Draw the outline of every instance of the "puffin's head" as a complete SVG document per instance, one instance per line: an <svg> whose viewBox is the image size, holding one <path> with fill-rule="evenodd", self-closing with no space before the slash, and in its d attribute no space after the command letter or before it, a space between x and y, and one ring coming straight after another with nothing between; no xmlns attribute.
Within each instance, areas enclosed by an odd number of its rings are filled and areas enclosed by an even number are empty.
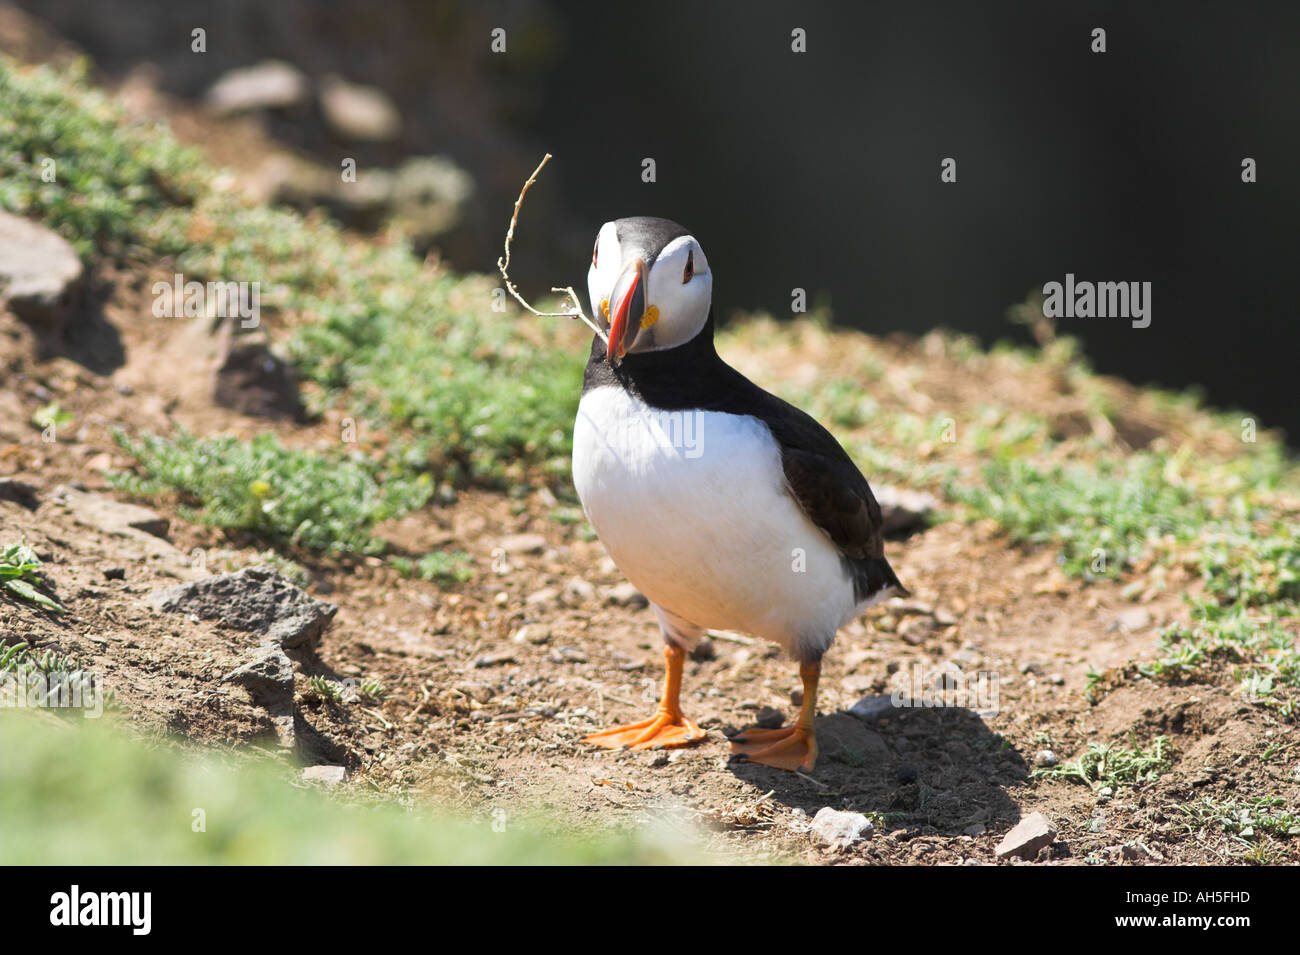
<svg viewBox="0 0 1300 955"><path fill-rule="evenodd" d="M686 229L669 220L651 217L632 217L604 223L596 239L588 280L592 311L605 317L609 334L607 361L614 365L627 354L669 349L690 341L705 327L711 304L712 276L700 244Z"/></svg>

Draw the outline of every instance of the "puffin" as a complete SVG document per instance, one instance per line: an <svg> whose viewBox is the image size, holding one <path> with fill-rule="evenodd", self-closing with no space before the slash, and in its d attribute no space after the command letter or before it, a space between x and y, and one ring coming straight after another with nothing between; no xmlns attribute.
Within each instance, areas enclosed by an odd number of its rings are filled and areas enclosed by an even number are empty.
<svg viewBox="0 0 1300 955"><path fill-rule="evenodd" d="M665 644L666 677L659 707L647 720L590 734L583 741L600 747L637 750L688 746L707 736L683 711L680 699L685 659L708 629L740 631L779 645L797 662L803 689L799 715L792 725L777 729L747 728L730 739L733 754L752 762L791 771L810 772L819 756L814 725L821 660L841 628L870 605L894 595L909 596L884 555L881 510L864 476L835 438L808 414L757 386L723 360L714 346L713 275L700 242L684 227L661 217L630 217L604 223L597 234L588 276L590 303L609 339L594 334L574 428L572 475L584 512L616 566L650 602Z"/></svg>

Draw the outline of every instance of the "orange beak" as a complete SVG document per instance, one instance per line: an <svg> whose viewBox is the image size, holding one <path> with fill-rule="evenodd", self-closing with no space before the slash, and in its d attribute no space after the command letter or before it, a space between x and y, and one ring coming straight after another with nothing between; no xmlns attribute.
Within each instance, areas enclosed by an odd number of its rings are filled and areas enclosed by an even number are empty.
<svg viewBox="0 0 1300 955"><path fill-rule="evenodd" d="M610 298L611 306L611 320L606 360L612 365L623 358L640 330L640 322L647 310L646 289L648 271L644 260L637 258L627 264L616 283Z"/></svg>

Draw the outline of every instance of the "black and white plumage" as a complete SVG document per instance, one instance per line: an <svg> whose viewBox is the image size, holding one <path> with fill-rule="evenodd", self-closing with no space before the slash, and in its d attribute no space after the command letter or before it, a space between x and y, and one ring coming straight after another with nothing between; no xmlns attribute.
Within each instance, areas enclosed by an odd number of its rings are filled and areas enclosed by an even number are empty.
<svg viewBox="0 0 1300 955"><path fill-rule="evenodd" d="M640 217L605 223L599 234L588 279L593 311L610 317L610 346L594 337L574 434L573 475L582 506L616 565L651 602L669 646L670 684L673 647L689 650L706 629L737 629L779 644L813 674L839 629L874 601L905 592L884 556L881 511L864 477L834 437L808 415L752 383L718 356L713 342L712 276L700 244L683 227L664 219ZM655 735L599 734L592 741L630 745L679 745L703 734L687 732L681 741L661 725ZM811 768L815 743L807 762L784 768Z"/></svg>

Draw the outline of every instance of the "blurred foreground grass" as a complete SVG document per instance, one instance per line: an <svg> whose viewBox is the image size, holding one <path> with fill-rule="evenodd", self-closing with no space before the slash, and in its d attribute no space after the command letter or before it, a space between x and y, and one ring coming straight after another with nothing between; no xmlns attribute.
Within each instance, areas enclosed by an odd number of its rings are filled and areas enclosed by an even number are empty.
<svg viewBox="0 0 1300 955"><path fill-rule="evenodd" d="M346 804L320 791L291 785L282 769L199 753L162 740L143 744L113 729L107 720L60 719L47 714L0 709L0 864L663 864L701 861L700 852L667 831L554 835L525 820L505 818L499 832L488 822L477 825L424 811L408 811L391 804ZM194 831L200 810L206 831Z"/></svg>

